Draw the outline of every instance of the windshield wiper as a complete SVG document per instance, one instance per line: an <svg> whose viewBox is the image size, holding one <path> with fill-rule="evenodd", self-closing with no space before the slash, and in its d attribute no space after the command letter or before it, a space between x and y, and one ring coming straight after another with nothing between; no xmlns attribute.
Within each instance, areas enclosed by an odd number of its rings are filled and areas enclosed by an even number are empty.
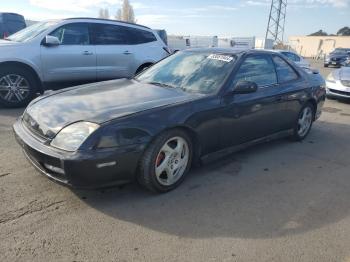
<svg viewBox="0 0 350 262"><path fill-rule="evenodd" d="M169 88L175 88L175 87L164 83L156 82L147 82L147 84L156 85L157 86Z"/></svg>

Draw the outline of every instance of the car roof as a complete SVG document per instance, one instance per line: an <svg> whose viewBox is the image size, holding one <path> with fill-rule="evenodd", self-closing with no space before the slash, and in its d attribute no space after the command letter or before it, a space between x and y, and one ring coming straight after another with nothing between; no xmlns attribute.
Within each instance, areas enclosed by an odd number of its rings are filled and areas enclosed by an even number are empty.
<svg viewBox="0 0 350 262"><path fill-rule="evenodd" d="M99 21L114 22L121 23L123 24L136 26L151 30L153 30L152 29L146 26L134 23L127 22L118 20L107 19L99 18L83 17L75 17L73 18L68 18L62 19L63 21L66 20L90 20Z"/></svg>

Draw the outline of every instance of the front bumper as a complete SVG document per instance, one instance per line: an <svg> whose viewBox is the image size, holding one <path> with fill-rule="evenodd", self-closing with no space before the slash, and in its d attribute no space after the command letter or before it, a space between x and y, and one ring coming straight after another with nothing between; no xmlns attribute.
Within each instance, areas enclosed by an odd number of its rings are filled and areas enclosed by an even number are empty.
<svg viewBox="0 0 350 262"><path fill-rule="evenodd" d="M14 133L17 141L22 148L25 155L30 162L43 174L49 178L59 183L76 188L100 188L125 183L134 180L139 159L144 149L145 145L134 145L122 147L115 149L101 150L79 151L72 153L53 148L45 144L32 135L22 123L20 118L13 126Z"/></svg>
<svg viewBox="0 0 350 262"><path fill-rule="evenodd" d="M350 87L345 86L338 80L334 82L326 81L326 91L328 96L334 96L339 97L350 98Z"/></svg>

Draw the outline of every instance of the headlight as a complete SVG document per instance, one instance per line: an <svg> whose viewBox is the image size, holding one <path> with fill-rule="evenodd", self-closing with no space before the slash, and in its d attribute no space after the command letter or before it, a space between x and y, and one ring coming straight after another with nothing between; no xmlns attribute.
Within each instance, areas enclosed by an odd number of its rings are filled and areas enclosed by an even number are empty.
<svg viewBox="0 0 350 262"><path fill-rule="evenodd" d="M327 78L327 81L331 82L335 82L335 77L334 79L333 73L330 73Z"/></svg>
<svg viewBox="0 0 350 262"><path fill-rule="evenodd" d="M68 151L76 151L91 133L93 133L99 126L100 125L94 123L88 122L76 122L62 129L56 136L51 143L51 145L57 148L62 149Z"/></svg>

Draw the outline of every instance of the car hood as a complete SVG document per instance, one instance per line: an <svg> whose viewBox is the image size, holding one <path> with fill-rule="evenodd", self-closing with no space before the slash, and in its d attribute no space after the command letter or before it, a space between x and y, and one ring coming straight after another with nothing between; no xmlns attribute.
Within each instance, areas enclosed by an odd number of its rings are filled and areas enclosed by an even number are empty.
<svg viewBox="0 0 350 262"><path fill-rule="evenodd" d="M5 46L16 46L22 44L22 43L11 41L4 40L0 39L0 47Z"/></svg>
<svg viewBox="0 0 350 262"><path fill-rule="evenodd" d="M198 94L191 94L177 89L160 87L153 85L141 83L134 80L123 79L121 80L115 80L70 88L64 91L55 92L39 98L32 102L27 108L22 120L38 133L48 138L52 138L64 127L72 123L79 121L88 121L96 123L101 123L139 112L155 108L192 100L203 96Z"/></svg>
<svg viewBox="0 0 350 262"><path fill-rule="evenodd" d="M342 80L350 80L350 67L342 67L339 71L339 79Z"/></svg>

